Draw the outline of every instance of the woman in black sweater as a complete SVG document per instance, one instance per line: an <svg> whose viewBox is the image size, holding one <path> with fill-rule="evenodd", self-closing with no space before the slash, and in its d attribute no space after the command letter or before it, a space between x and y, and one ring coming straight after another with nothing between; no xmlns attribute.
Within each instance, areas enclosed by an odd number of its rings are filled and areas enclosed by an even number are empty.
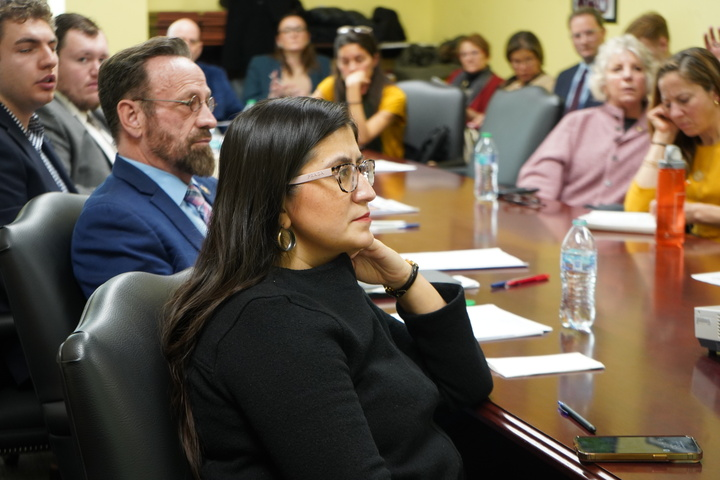
<svg viewBox="0 0 720 480"><path fill-rule="evenodd" d="M173 299L162 337L174 382L174 397L184 449L197 478L288 479L461 479L463 464L451 441L433 421L434 410L442 404L452 407L473 406L486 399L493 386L489 369L471 330L461 287L447 284L430 285L417 268L371 235L368 203L373 199L374 162L363 158L357 144L357 131L344 105L300 97L263 101L233 120L221 150L218 192L208 235L190 278ZM375 306L356 281L385 285L390 294L396 296L402 323Z"/></svg>

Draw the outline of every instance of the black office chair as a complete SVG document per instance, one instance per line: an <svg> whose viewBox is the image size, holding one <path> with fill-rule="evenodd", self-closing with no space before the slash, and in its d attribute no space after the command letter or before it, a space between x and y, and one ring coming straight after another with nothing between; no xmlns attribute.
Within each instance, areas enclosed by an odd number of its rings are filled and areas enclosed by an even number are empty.
<svg viewBox="0 0 720 480"><path fill-rule="evenodd" d="M452 166L465 165L463 157L465 118L465 101L463 91L457 87L436 82L419 80L398 81L397 85L406 95L407 121L404 138L408 158L426 163L430 161L437 162L438 166ZM445 148L440 156L434 154L432 142L445 142Z"/></svg>
<svg viewBox="0 0 720 480"><path fill-rule="evenodd" d="M47 450L49 449L48 435L39 402L32 388L19 388L14 383L8 382L0 387L0 455L6 465L16 465L21 454ZM17 336L13 319L10 314L0 315L0 349L10 342L17 342Z"/></svg>
<svg viewBox="0 0 720 480"><path fill-rule="evenodd" d="M122 273L98 288L90 298L77 329L61 346L58 357L66 392L68 410L78 442L87 480L177 480L191 477L179 440L175 423L171 414L169 395L169 370L161 351L158 327L165 303L187 276L189 270L170 276L162 276L139 272Z"/></svg>
<svg viewBox="0 0 720 480"><path fill-rule="evenodd" d="M56 362L57 349L78 324L85 302L85 298L73 275L70 256L70 246L73 229L87 196L53 192L41 195L29 201L13 223L0 228L0 265L14 320L49 436L50 445L57 458L61 475L67 479L83 479L79 456L71 433L66 411L61 381Z"/></svg>
<svg viewBox="0 0 720 480"><path fill-rule="evenodd" d="M499 152L498 173L498 184L506 186L514 186L520 169L560 119L563 107L560 98L537 86L528 86L515 91L496 90L487 108L481 132L491 132ZM472 163L468 168L468 175L474 178L474 169Z"/></svg>

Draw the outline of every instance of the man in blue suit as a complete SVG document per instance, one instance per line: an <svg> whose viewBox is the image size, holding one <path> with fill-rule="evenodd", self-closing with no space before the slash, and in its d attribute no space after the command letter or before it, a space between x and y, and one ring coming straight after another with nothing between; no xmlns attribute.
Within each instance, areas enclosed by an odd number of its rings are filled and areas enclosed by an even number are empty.
<svg viewBox="0 0 720 480"><path fill-rule="evenodd" d="M221 67L197 61L201 54L203 47L200 28L197 23L188 18L182 18L175 21L168 27L167 36L178 37L184 40L190 49L191 57L202 70L205 75L207 83L211 90L216 102L215 116L218 121L230 120L243 109L243 105L234 91L226 73Z"/></svg>
<svg viewBox="0 0 720 480"><path fill-rule="evenodd" d="M582 58L582 62L560 73L556 81L554 93L565 101L564 114L580 109L600 105L601 103L593 97L589 89L589 79L591 68L600 46L604 42L605 36L604 22L601 14L596 9L589 7L583 7L574 11L569 18L569 25L572 41L577 52Z"/></svg>
<svg viewBox="0 0 720 480"><path fill-rule="evenodd" d="M217 182L212 175L215 161L209 144L216 121L213 115L214 102L202 71L191 59L187 45L179 38L155 37L141 44L122 51L103 62L99 74L100 100L118 149L118 155L108 179L96 189L86 202L75 229L72 244L73 272L87 297L100 285L117 274L130 271L142 271L159 274L171 274L192 266L206 234Z"/></svg>

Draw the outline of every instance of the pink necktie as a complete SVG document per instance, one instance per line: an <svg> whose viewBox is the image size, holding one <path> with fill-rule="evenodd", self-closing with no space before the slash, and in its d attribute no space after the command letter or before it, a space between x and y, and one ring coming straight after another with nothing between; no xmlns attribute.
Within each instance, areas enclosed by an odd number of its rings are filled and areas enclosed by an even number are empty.
<svg viewBox="0 0 720 480"><path fill-rule="evenodd" d="M208 204L197 186L191 183L188 188L184 200L195 207L199 213L205 224L209 223L212 212L212 207Z"/></svg>

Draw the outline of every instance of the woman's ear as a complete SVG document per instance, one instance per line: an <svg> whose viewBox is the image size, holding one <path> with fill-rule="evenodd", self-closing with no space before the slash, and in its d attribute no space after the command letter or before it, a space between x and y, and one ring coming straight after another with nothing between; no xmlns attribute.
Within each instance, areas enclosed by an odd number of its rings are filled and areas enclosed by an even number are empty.
<svg viewBox="0 0 720 480"><path fill-rule="evenodd" d="M283 208L279 216L279 224L282 228L287 229L289 229L292 223L283 205Z"/></svg>

